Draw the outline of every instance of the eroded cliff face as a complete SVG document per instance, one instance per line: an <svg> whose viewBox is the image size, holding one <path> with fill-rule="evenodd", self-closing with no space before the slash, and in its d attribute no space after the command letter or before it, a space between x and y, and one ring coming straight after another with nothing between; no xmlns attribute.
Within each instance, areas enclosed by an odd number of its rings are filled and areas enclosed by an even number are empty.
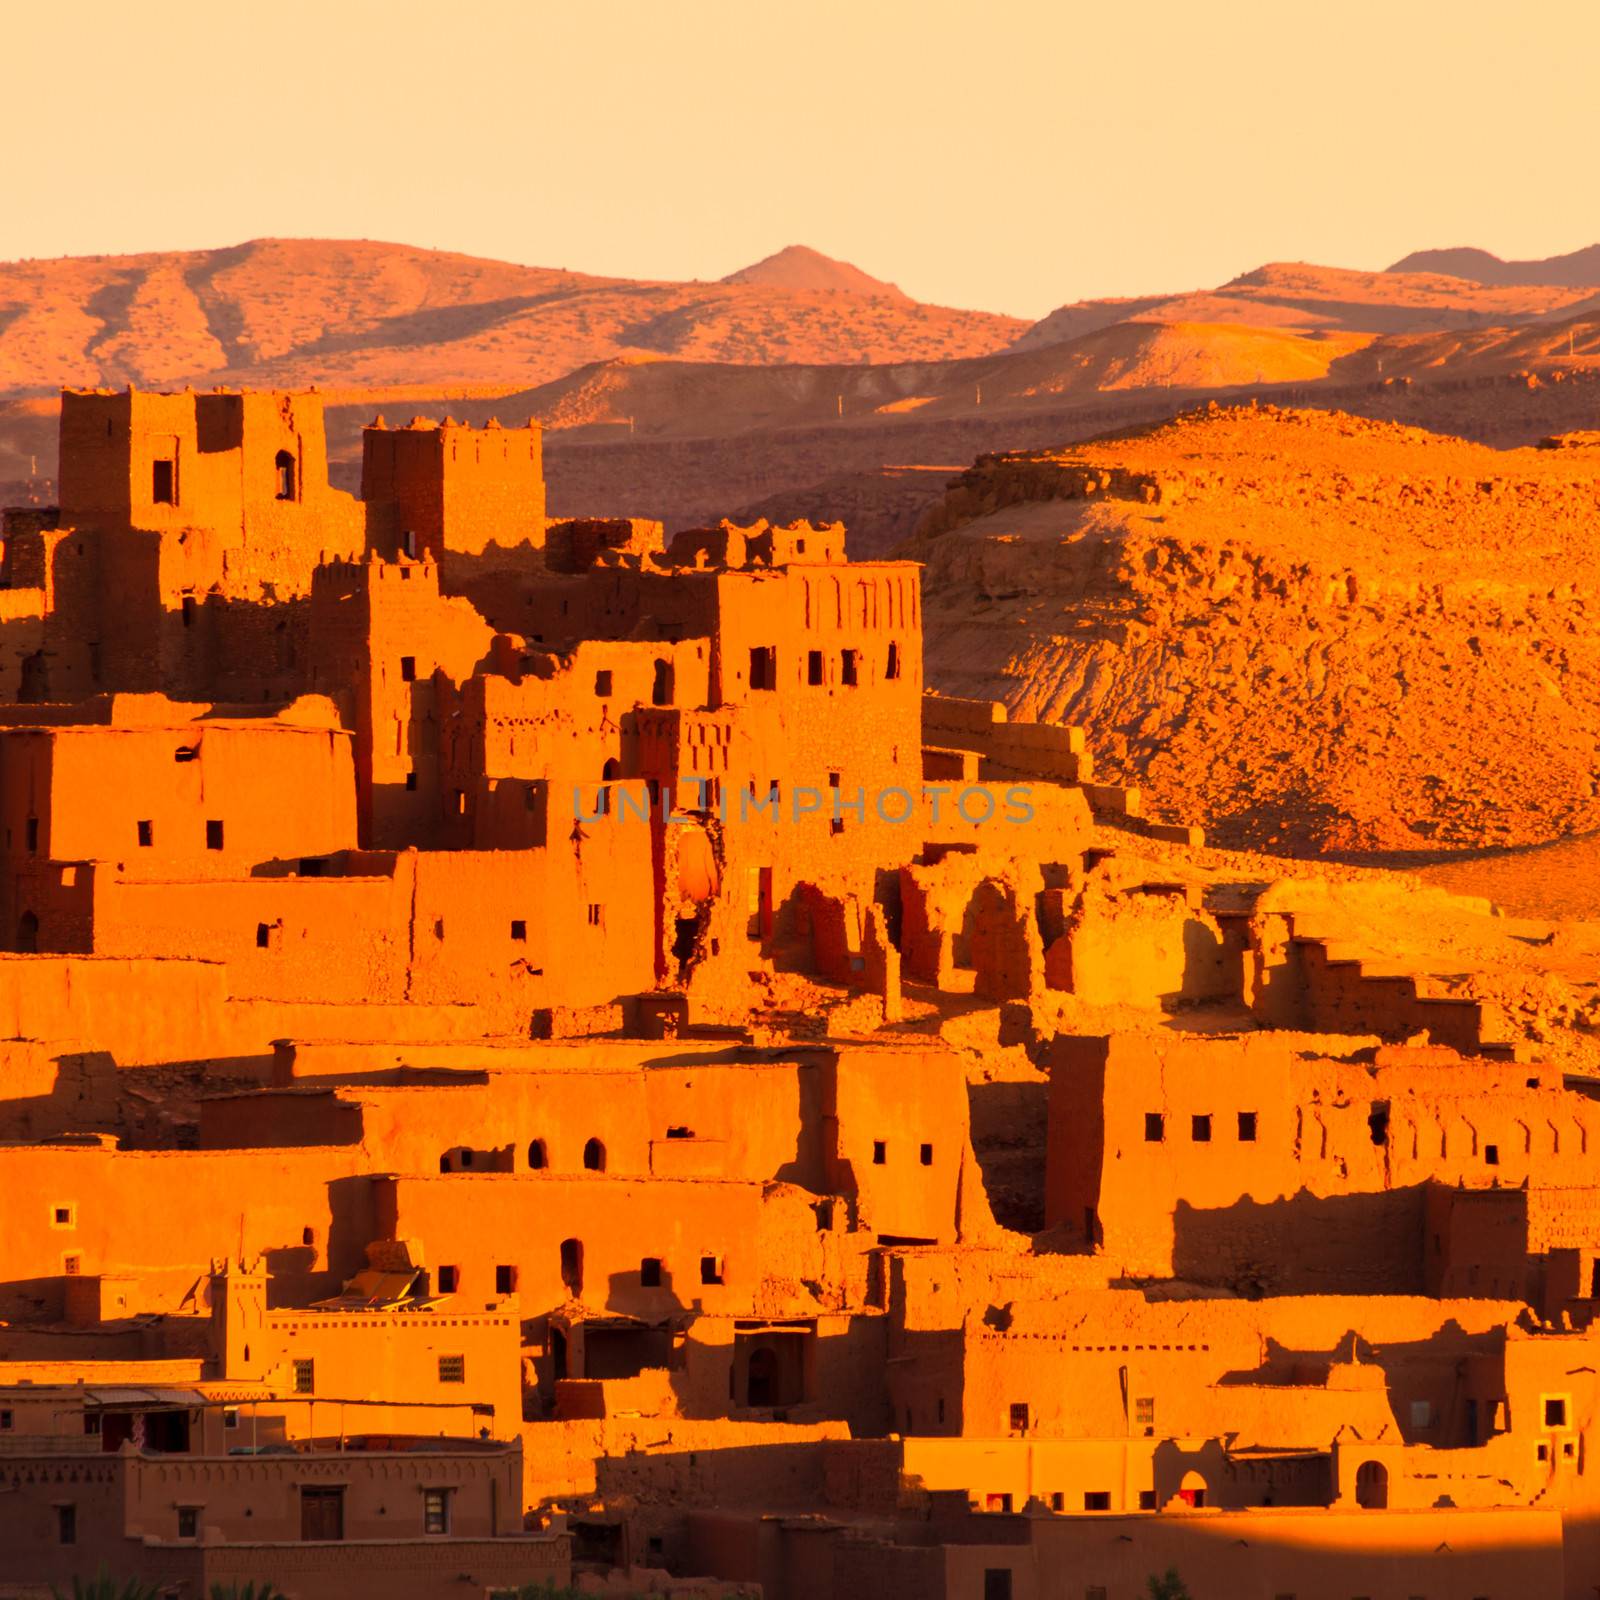
<svg viewBox="0 0 1600 1600"><path fill-rule="evenodd" d="M925 561L928 682L946 693L999 698L1015 711L1084 724L1107 780L1142 783L1155 809L1204 823L1229 844L1385 853L1533 844L1600 826L1600 588L1600 450L1499 451L1338 414L1209 408L1151 432L1091 443L1057 456L984 457L928 516L908 549Z"/></svg>

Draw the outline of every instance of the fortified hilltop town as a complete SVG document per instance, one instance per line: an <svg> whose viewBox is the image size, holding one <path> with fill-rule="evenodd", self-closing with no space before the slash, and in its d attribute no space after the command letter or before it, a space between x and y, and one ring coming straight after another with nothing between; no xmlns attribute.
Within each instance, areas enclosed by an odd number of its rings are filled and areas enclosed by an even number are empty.
<svg viewBox="0 0 1600 1600"><path fill-rule="evenodd" d="M298 1600L440 1600L574 1586L598 1593L812 1600L1141 1600L1170 1571L1196 1600L1592 1600L1599 1571L1600 1114L1591 1077L1473 999L1375 947L1382 915L1426 927L1457 964L1558 959L1473 900L1207 849L1197 829L1146 819L1136 790L1099 785L1081 733L924 691L919 567L849 560L842 526L724 524L665 537L658 523L547 517L538 428L377 421L365 432L360 499L330 489L317 394L69 392L62 397L59 508L7 512L0 594L0 942L0 1598L34 1600L102 1569L184 1600L253 1581Z"/></svg>

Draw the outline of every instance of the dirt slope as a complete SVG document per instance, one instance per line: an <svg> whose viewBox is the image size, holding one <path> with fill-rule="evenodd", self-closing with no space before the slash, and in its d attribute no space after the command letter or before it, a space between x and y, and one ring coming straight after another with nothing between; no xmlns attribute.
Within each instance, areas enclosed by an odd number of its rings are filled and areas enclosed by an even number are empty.
<svg viewBox="0 0 1600 1600"><path fill-rule="evenodd" d="M925 558L929 681L946 692L999 698L1016 709L1084 724L1109 776L1144 783L1158 809L1209 824L1222 841L1296 851L1326 848L1392 860L1468 848L1533 844L1600 827L1600 642L1592 625L1600 594L1600 451L1503 451L1339 414L1265 408L1209 409L1147 431L1052 453L983 459L925 523L910 552Z"/></svg>
<svg viewBox="0 0 1600 1600"><path fill-rule="evenodd" d="M1458 379L1525 368L1593 368L1600 365L1600 314L1586 308L1580 316L1471 330L1385 336L1339 357L1330 366L1328 377L1335 382L1357 382L1380 378L1437 376Z"/></svg>
<svg viewBox="0 0 1600 1600"><path fill-rule="evenodd" d="M536 388L488 395L481 405L454 408L458 416L481 423L491 411L536 418L551 429L583 429L687 437L873 417L956 415L1004 407L1023 409L1115 392L1156 388L1193 391L1257 384L1317 382L1338 359L1359 351L1368 341L1362 334L1299 334L1229 325L1137 323L1120 324L1063 344L959 361L748 366L629 355L590 365Z"/></svg>
<svg viewBox="0 0 1600 1600"><path fill-rule="evenodd" d="M920 305L891 290L850 294L777 282L680 284L608 279L374 242L264 239L222 250L0 263L0 393L45 392L65 384L169 385L186 381L249 384L539 383L596 360L635 350L709 361L804 362L958 358L1003 348L1026 326L1019 319Z"/></svg>

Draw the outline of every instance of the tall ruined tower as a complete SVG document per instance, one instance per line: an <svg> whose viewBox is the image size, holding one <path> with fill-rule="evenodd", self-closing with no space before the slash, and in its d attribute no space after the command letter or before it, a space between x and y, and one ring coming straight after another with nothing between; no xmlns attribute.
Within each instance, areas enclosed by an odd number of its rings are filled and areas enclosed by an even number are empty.
<svg viewBox="0 0 1600 1600"><path fill-rule="evenodd" d="M267 1272L261 1260L248 1267L241 1261L226 1261L210 1273L211 1350L217 1376L223 1380L264 1380L269 1364L266 1334Z"/></svg>
<svg viewBox="0 0 1600 1600"><path fill-rule="evenodd" d="M532 421L524 428L505 429L493 418L482 430L446 419L441 423L418 417L405 428L390 430L380 418L363 433L362 497L367 506L369 549L389 559L402 555L442 559L446 552L477 556L493 544L503 547L544 544L546 500L542 466L542 429Z"/></svg>

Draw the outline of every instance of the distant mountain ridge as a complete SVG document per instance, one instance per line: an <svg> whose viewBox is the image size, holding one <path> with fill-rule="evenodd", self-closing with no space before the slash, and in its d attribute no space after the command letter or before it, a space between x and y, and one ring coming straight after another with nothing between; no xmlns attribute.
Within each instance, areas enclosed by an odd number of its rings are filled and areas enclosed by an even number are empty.
<svg viewBox="0 0 1600 1600"><path fill-rule="evenodd" d="M1452 273L1412 271L1378 273L1292 262L1266 264L1215 288L1174 294L1071 302L1055 310L1021 334L1015 349L1065 341L1119 322L1134 320L1210 324L1237 323L1303 333L1326 331L1375 334L1413 334L1523 322L1573 309L1584 297L1581 286L1538 284L1477 284Z"/></svg>
<svg viewBox="0 0 1600 1600"><path fill-rule="evenodd" d="M1534 260L1506 260L1477 247L1460 247L1412 252L1385 270L1391 274L1428 273L1448 275L1486 286L1555 286L1600 289L1600 243L1565 254Z"/></svg>
<svg viewBox="0 0 1600 1600"><path fill-rule="evenodd" d="M537 385L598 360L643 353L691 360L759 364L957 359L999 351L1026 329L1024 319L923 305L849 266L811 252L785 251L723 283L677 283L602 277L370 241L260 239L220 249L0 263L0 395L44 394L63 385L357 385Z"/></svg>

